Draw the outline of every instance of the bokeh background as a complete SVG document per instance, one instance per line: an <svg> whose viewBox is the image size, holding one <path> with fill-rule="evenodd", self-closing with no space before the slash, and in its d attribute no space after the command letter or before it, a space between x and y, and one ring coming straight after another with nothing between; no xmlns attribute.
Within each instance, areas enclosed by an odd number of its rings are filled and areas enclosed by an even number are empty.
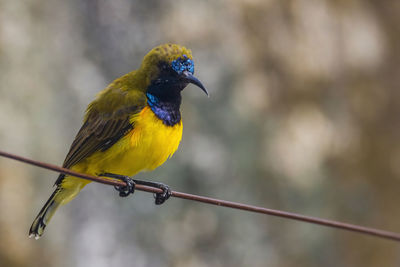
<svg viewBox="0 0 400 267"><path fill-rule="evenodd" d="M140 178L162 181L177 190L396 231L400 231L400 123L399 119L400 105L400 1L322 0L142 1L119 0L87 1L0 0L0 149L55 164L61 164L80 125L85 107L101 89L114 79L138 67L142 58L152 47L165 42L179 43L193 49L197 75L211 92L209 100L191 85L183 93L184 136L178 153L163 166L152 173L140 174ZM39 242L28 238L28 230L33 219L51 193L57 174L5 159L0 159L0 266L194 266L400 266L400 247L394 242L308 224L174 199L159 207L154 205L151 194L139 192L127 199L120 199L112 187L96 184L86 187L76 199L59 210Z"/></svg>

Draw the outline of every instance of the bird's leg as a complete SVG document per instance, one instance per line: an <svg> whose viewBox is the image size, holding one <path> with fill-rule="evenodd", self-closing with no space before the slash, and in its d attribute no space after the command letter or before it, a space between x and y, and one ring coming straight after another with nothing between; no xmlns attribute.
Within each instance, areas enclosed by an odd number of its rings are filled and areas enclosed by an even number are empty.
<svg viewBox="0 0 400 267"><path fill-rule="evenodd" d="M135 190L135 188L136 182L131 178L127 176L110 173L103 173L98 176L113 178L123 181L128 185L124 186L114 186L115 189L119 192L119 196L122 197L126 197L130 194L133 194Z"/></svg>
<svg viewBox="0 0 400 267"><path fill-rule="evenodd" d="M135 186L137 184L161 189L164 192L160 193L155 193L154 195L155 199L155 203L156 205L160 205L164 203L171 195L172 194L171 190L168 185L163 184L163 183L147 181L133 179L127 176L110 173L104 173L99 176L101 176L118 179L123 181L127 183L129 185L124 187L115 186L116 190L120 192L120 196L123 197L128 196L129 194L134 192Z"/></svg>

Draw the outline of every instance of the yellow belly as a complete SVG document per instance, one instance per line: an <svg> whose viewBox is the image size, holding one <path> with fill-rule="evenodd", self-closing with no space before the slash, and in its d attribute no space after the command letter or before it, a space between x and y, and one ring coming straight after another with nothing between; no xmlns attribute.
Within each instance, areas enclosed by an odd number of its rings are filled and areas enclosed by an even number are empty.
<svg viewBox="0 0 400 267"><path fill-rule="evenodd" d="M178 148L182 135L182 121L173 126L167 126L153 113L149 107L145 107L140 113L131 117L131 122L134 126L133 130L104 152L98 151L70 168L73 170L89 174L96 175L106 172L130 176L134 175L141 171L152 170L164 163ZM62 187L71 191L77 191L69 196L63 196L63 205L70 200L90 181L68 176L62 181Z"/></svg>

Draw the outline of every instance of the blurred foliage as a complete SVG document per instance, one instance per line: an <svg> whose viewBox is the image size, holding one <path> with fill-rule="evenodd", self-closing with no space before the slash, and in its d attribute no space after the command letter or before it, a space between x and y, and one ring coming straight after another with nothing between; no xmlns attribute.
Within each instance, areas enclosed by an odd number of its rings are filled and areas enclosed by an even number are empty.
<svg viewBox="0 0 400 267"><path fill-rule="evenodd" d="M329 0L163 1L86 1L0 0L0 148L7 151L60 165L80 125L86 106L96 93L114 79L138 67L141 59L152 47L165 42L179 43L193 49L197 75L211 92L210 100L190 87L185 90L183 107L184 137L178 153L155 172L138 175L142 178L163 181L178 190L392 230L400 231L399 191L400 157L399 85L400 81L400 1ZM393 242L291 221L173 199L160 207L154 207L151 194L137 193L128 199L120 199L111 187L91 183L73 202L59 210L42 239L35 241L26 237L33 218L51 193L56 174L0 158L0 266L217 266L400 266L399 246Z"/></svg>

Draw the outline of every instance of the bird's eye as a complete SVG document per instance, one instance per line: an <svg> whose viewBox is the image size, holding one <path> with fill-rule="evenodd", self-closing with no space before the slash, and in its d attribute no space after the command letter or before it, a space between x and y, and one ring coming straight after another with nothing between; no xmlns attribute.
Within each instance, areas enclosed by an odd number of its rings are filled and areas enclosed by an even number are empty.
<svg viewBox="0 0 400 267"><path fill-rule="evenodd" d="M162 63L161 66L162 71L163 70L167 70L169 66L168 65L167 63Z"/></svg>

